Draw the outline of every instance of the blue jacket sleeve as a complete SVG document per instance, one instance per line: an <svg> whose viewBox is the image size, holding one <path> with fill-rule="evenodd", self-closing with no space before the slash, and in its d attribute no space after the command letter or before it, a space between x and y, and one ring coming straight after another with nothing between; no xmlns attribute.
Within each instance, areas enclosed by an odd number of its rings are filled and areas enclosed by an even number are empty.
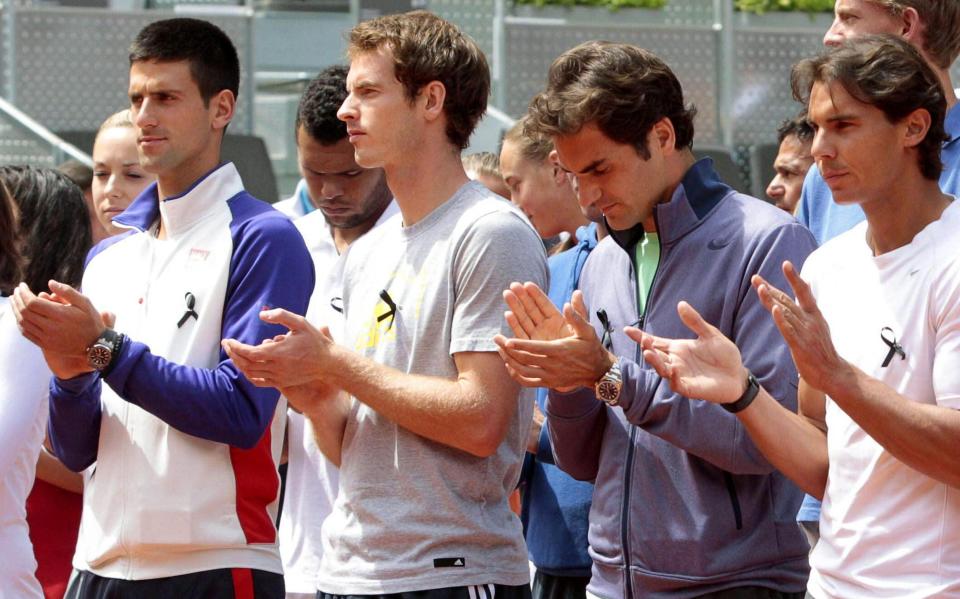
<svg viewBox="0 0 960 599"><path fill-rule="evenodd" d="M67 468L76 472L82 471L96 461L101 423L101 412L100 395L101 383L99 373L92 372L72 379L64 380L52 378L50 384L48 432L54 453Z"/></svg>
<svg viewBox="0 0 960 599"><path fill-rule="evenodd" d="M219 364L213 369L195 368L174 363L152 354L146 345L127 339L114 368L105 380L121 397L151 413L181 432L205 439L246 449L255 446L271 421L280 394L276 389L256 387L242 375L221 349ZM260 320L259 313L264 306L278 307L303 315L315 283L313 265L302 239L292 223L277 212L243 222L233 233L234 246L222 320L222 336L253 345L286 331L283 327L267 324Z"/></svg>
<svg viewBox="0 0 960 599"><path fill-rule="evenodd" d="M755 445L737 418L716 404L687 398L673 392L652 369L644 368L631 360L620 358L624 382L620 403L629 422L733 474L766 474L774 469ZM790 260L799 268L816 246L815 240L805 228L797 223L781 227L760 242L745 267L730 336L740 350L745 365L754 374L765 389L788 410L796 412L797 373L785 342L750 284L751 274L758 273L780 289L790 289L781 269L783 261Z"/></svg>

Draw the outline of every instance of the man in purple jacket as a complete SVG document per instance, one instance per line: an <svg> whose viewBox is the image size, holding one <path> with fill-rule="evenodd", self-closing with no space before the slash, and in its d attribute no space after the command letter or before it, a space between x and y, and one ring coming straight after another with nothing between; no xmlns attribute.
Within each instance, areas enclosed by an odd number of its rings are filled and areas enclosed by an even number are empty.
<svg viewBox="0 0 960 599"><path fill-rule="evenodd" d="M811 234L781 210L734 191L720 180L709 160L696 161L691 152L694 109L685 106L681 86L666 64L649 52L627 44L588 42L565 53L551 66L548 87L530 104L531 128L554 139L558 160L578 181L580 204L601 209L611 232L588 259L572 303L559 312L535 285L514 283L505 295L511 310L507 316L516 339L496 338L512 376L524 385L550 387L546 414L557 464L577 479L595 481L589 536L593 567L588 593L605 599L643 597L802 597L808 574L807 545L794 520L802 494L759 453L734 415L720 407L680 396L642 361L638 346L621 332L625 326L639 323L651 334L688 337L674 306L683 297L742 348L745 363L788 409L795 410L797 375L787 348L749 286L752 274L783 280L779 265L785 259L801 263L816 245Z"/></svg>

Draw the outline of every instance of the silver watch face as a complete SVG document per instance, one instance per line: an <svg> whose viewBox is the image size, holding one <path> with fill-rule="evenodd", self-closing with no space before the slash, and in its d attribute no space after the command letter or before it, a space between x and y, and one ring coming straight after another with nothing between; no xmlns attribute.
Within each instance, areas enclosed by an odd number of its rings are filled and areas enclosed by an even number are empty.
<svg viewBox="0 0 960 599"><path fill-rule="evenodd" d="M96 344L89 348L88 353L88 362L90 366L96 370L101 371L109 365L112 358L112 352L110 348L104 345Z"/></svg>

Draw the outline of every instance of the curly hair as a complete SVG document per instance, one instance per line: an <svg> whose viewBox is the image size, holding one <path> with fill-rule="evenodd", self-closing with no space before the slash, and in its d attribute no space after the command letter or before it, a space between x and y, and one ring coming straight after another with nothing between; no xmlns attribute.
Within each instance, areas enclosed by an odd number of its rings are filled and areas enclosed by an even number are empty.
<svg viewBox="0 0 960 599"><path fill-rule="evenodd" d="M343 65L333 65L322 70L308 85L300 99L295 122L295 133L301 126L310 137L325 145L332 145L347 137L346 123L337 118L337 113L347 96L346 83L348 68Z"/></svg>
<svg viewBox="0 0 960 599"><path fill-rule="evenodd" d="M812 141L814 134L812 127L807 118L807 112L805 108L792 118L784 120L777 129L777 140L778 144L782 143L788 136L795 136L800 142L805 144Z"/></svg>
<svg viewBox="0 0 960 599"><path fill-rule="evenodd" d="M944 93L937 76L915 48L900 38L892 35L868 35L849 40L838 46L827 49L816 57L803 60L794 66L791 76L792 92L798 101L808 104L811 91L815 83L838 83L856 100L880 109L891 123L899 122L918 109L926 110L931 116L931 125L923 141L917 146L919 166L923 177L937 181L943 168L940 154L943 143L948 139L944 127L946 104Z"/></svg>
<svg viewBox="0 0 960 599"><path fill-rule="evenodd" d="M549 70L547 87L530 102L525 130L526 135L562 136L576 133L587 123L596 123L603 134L616 142L632 145L645 160L650 156L647 138L654 124L667 117L674 127L677 148L690 148L693 144L695 108L684 104L682 87L673 72L659 57L644 49L629 44L604 41L589 41L568 50L555 60Z"/></svg>
<svg viewBox="0 0 960 599"><path fill-rule="evenodd" d="M52 168L38 168L27 166L0 166L0 184L6 186L18 208L19 214L18 228L24 262L23 279L34 292L49 291L48 282L51 278L73 286L80 284L86 255L91 245L90 221L82 190L64 174Z"/></svg>
<svg viewBox="0 0 960 599"><path fill-rule="evenodd" d="M471 135L485 112L490 91L490 75L487 60L476 42L452 24L427 11L414 11L405 13L385 16L360 23L350 31L348 52L350 57L384 48L390 50L397 80L404 86L407 97L412 103L424 86L437 80L445 87L444 113L446 117L446 135L451 144L462 150L467 147Z"/></svg>

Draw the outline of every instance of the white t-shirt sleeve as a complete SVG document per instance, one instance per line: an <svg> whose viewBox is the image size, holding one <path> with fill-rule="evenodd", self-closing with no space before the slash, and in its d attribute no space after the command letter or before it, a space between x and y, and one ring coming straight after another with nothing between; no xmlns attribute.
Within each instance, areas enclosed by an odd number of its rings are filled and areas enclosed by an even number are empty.
<svg viewBox="0 0 960 599"><path fill-rule="evenodd" d="M935 315L933 325L935 332L935 351L933 367L933 386L937 405L954 409L960 409L960 258L951 262L938 281L934 282L930 301L934 303L931 307L931 314Z"/></svg>
<svg viewBox="0 0 960 599"><path fill-rule="evenodd" d="M41 413L41 404L46 399L51 375L39 348L22 337L16 326L13 315L4 300L0 304L0 473L6 473L24 445L34 442L34 423L38 417L45 417L45 412ZM34 449L39 452L39 445Z"/></svg>

